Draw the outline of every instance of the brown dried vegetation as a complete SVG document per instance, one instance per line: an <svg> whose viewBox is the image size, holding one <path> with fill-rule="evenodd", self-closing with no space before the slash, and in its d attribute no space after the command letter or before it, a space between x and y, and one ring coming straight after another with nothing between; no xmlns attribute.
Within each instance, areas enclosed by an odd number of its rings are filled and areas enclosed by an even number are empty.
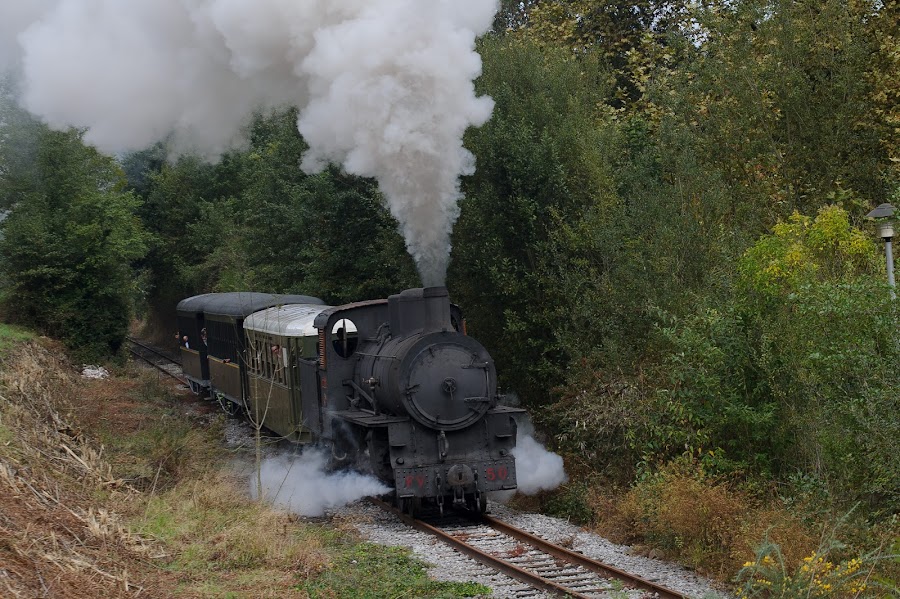
<svg viewBox="0 0 900 599"><path fill-rule="evenodd" d="M306 596L296 585L328 567L330 555L317 529L247 498L245 482L231 473L219 445L215 415L188 395L175 402L174 390L154 375L142 371L104 380L83 380L66 360L60 346L44 340L19 346L0 365L0 597L115 597Z"/></svg>
<svg viewBox="0 0 900 599"><path fill-rule="evenodd" d="M798 517L783 509L762 506L759 501L736 485L705 475L700 467L692 462L676 462L665 468L657 475L639 483L625 493L615 496L596 490L590 492L587 500L596 516L595 525L599 532L618 542L647 544L671 558L721 580L728 580L754 552L755 548L765 536L782 547L787 563L798 563L801 558L817 547L818 539Z"/></svg>
<svg viewBox="0 0 900 599"><path fill-rule="evenodd" d="M93 597L147 596L167 594L174 581L153 568L150 561L161 556L161 548L152 541L129 532L119 514L97 503L95 496L104 496L123 506L137 497L137 491L125 481L116 477L101 450L84 436L73 413L82 383L67 364L56 358L60 348L29 343L8 357L0 370L0 540L0 594L13 597L84 597L88 588Z"/></svg>

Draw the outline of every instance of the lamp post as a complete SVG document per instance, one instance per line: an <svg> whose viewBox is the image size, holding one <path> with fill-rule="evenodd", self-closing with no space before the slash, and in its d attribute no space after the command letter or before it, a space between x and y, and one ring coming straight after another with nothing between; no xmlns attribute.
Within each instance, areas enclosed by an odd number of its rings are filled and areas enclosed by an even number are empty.
<svg viewBox="0 0 900 599"><path fill-rule="evenodd" d="M888 281L890 288L891 298L896 300L894 270L892 250L892 239L894 235L893 217L895 209L890 203L883 203L866 215L868 218L876 220L878 224L878 235L884 240L887 266Z"/></svg>

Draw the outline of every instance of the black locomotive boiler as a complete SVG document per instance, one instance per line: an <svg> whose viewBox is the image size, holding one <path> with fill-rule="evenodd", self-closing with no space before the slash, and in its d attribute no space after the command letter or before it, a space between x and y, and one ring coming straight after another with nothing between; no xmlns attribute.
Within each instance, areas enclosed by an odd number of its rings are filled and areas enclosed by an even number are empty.
<svg viewBox="0 0 900 599"><path fill-rule="evenodd" d="M197 376L187 371L200 389L235 405L271 430L300 443L324 443L330 447L335 460L371 473L394 488L398 504L413 512L423 500L432 500L441 507L450 502L466 504L469 508L484 511L488 491L516 489L515 447L518 409L499 405L494 361L482 345L467 335L459 307L451 304L445 287L409 289L389 298L332 307L314 303L279 303L279 295L266 302L258 293L252 303L229 300L231 325L209 329L205 344L208 361L235 365L228 380L216 380L217 368L206 367L209 379L203 380L202 360L196 360ZM205 332L206 315L198 310L201 304L217 303L213 294L179 303L179 320ZM220 325L223 310L212 308ZM230 394L219 389L227 384Z"/></svg>

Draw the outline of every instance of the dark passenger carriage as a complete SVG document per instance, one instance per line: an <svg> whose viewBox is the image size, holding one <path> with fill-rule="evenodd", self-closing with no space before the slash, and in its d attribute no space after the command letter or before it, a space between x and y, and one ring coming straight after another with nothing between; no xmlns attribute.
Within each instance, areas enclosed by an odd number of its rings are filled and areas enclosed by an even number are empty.
<svg viewBox="0 0 900 599"><path fill-rule="evenodd" d="M177 336L180 349L182 368L184 374L188 381L192 391L198 394L208 393L209 385L209 368L207 356L207 347L202 335L205 328L204 311L208 299L218 294L206 294L183 299L177 306ZM185 344L184 336L189 340Z"/></svg>
<svg viewBox="0 0 900 599"><path fill-rule="evenodd" d="M213 396L220 396L242 407L247 399L247 379L244 355L245 337L243 327L243 320L252 313L279 305L292 304L323 304L322 300L311 296L272 294L252 292L233 292L200 295L183 300L178 306L179 334L188 337L187 345L180 341L184 372L198 392L207 387ZM206 339L201 338L205 328ZM186 327L189 332L185 333L181 327Z"/></svg>

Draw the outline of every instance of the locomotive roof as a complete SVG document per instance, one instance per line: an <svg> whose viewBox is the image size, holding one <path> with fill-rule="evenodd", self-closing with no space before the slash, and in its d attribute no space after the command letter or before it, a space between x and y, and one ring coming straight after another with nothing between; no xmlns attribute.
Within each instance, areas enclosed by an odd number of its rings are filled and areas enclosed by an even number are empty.
<svg viewBox="0 0 900 599"><path fill-rule="evenodd" d="M289 304L270 308L253 313L244 320L244 329L289 337L314 336L319 333L314 325L316 317L330 306L307 304Z"/></svg>
<svg viewBox="0 0 900 599"><path fill-rule="evenodd" d="M303 304L324 306L324 302L318 298L302 295L273 294L253 292L232 292L228 293L214 293L201 295L188 298L179 302L176 310L180 313L201 313L238 318L245 318L252 313L279 305L290 304Z"/></svg>

